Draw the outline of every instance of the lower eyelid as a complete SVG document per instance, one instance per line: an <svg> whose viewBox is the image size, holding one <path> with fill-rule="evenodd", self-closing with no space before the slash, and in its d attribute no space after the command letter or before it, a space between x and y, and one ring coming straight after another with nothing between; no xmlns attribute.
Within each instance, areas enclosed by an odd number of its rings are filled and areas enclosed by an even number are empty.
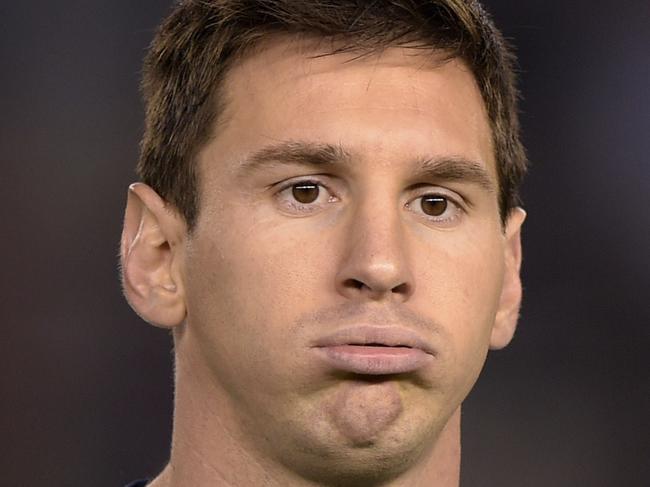
<svg viewBox="0 0 650 487"><path fill-rule="evenodd" d="M438 194L440 195L435 195L446 199L450 205L454 208L452 215L447 217L439 217L428 215L421 211L412 210L420 216L424 218L429 221L437 223L441 223L452 222L461 218L465 211L462 205L458 203L452 198L446 195ZM432 194L424 194L413 199L405 205L410 209L412 208L412 203L417 201L426 196L430 196Z"/></svg>
<svg viewBox="0 0 650 487"><path fill-rule="evenodd" d="M337 201L339 200L330 189L320 181L306 179L304 180L300 180L292 181L279 189L277 193L275 193L274 198L282 204L296 210L305 212L316 211L326 204ZM282 195L293 187L302 184L310 184L317 185L328 194L327 201L319 204L315 203L300 203L293 201L283 200Z"/></svg>
<svg viewBox="0 0 650 487"><path fill-rule="evenodd" d="M311 179L305 179L301 180L294 180L282 186L273 197L284 206L289 207L294 210L301 211L306 213L316 211L322 208L325 204L336 202L340 200L335 193L330 190L328 186L317 180ZM305 204L292 201L282 201L282 194L293 187L302 184L313 184L318 186L324 190L329 195L326 202L318 204L314 203ZM443 193L425 193L410 200L405 206L410 209L413 203L426 196L437 196L446 199L450 205L454 208L452 215L447 217L438 217L427 215L424 212L414 211L429 221L441 223L452 222L461 218L466 211L463 205L457 202L455 198Z"/></svg>

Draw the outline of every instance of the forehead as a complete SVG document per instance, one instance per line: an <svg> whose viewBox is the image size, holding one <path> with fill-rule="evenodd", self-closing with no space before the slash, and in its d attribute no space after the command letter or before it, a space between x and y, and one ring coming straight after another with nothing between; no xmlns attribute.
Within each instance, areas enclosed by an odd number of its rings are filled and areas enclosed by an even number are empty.
<svg viewBox="0 0 650 487"><path fill-rule="evenodd" d="M445 58L442 53L414 48L390 48L374 54L344 53L332 54L311 42L288 39L276 39L237 63L226 76L223 89L226 110L216 133L222 155L231 155L256 149L272 141L305 140L343 145L353 152L381 154L393 150L402 151L406 157L425 155L460 156L484 162L490 172L494 172L490 128L484 104L472 73L462 60Z"/></svg>

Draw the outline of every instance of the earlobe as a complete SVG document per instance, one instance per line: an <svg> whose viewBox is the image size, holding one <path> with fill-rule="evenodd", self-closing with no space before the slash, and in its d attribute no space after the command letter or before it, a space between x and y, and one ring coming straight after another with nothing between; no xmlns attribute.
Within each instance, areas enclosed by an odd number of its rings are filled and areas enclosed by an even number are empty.
<svg viewBox="0 0 650 487"><path fill-rule="evenodd" d="M182 217L174 212L170 211L157 193L145 184L138 183L131 186L129 190L120 250L123 289L128 302L138 315L151 324L160 327L170 328L182 324L186 312L182 279L182 248L180 244L185 234L185 225Z"/></svg>
<svg viewBox="0 0 650 487"><path fill-rule="evenodd" d="M504 239L504 271L503 282L499 305L491 335L490 344L490 349L501 349L508 345L514 335L516 329L522 297L522 286L520 276L520 271L522 258L521 243L521 227L526 217L526 212L520 207L511 210L507 221Z"/></svg>

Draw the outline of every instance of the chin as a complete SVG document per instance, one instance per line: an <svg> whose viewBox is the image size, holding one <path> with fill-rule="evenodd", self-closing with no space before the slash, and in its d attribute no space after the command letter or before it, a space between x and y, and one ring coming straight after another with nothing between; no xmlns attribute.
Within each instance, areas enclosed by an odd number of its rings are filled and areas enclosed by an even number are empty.
<svg viewBox="0 0 650 487"><path fill-rule="evenodd" d="M276 450L276 454L283 456L281 463L304 479L312 481L318 485L336 487L362 487L380 486L397 478L415 466L434 446L436 435L431 429L412 418L401 418L397 423L371 438L361 441L360 437L353 440L337 431L335 425L315 422L312 426L320 425L319 431L312 429L311 434L302 429L301 434L295 432L294 440L289 442L292 445L283 452ZM297 451L302 452L299 459L296 455Z"/></svg>
<svg viewBox="0 0 650 487"><path fill-rule="evenodd" d="M425 449L401 443L399 448L387 448L372 444L364 447L346 448L339 449L337 453L326 457L321 456L303 464L298 472L301 477L313 481L319 485L335 487L367 487L384 485L385 483L395 479L412 468L422 456ZM297 463L293 463L294 470Z"/></svg>

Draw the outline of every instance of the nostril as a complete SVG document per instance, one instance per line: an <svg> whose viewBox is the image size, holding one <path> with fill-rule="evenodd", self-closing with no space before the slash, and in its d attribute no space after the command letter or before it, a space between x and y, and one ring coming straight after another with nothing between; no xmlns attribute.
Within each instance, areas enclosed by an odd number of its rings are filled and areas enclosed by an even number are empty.
<svg viewBox="0 0 650 487"><path fill-rule="evenodd" d="M356 279L348 279L345 283L346 287L348 287L360 290L367 286L361 281Z"/></svg>
<svg viewBox="0 0 650 487"><path fill-rule="evenodd" d="M340 287L340 291L350 293L346 296L356 298L362 295L373 300L386 299L384 298L393 299L406 300L411 295L413 288L409 282L402 281L397 285L393 286L388 283L377 282L362 280L355 278L349 278L341 281Z"/></svg>
<svg viewBox="0 0 650 487"><path fill-rule="evenodd" d="M408 294L409 290L409 286L407 283L403 283L394 287L391 291L398 294Z"/></svg>

